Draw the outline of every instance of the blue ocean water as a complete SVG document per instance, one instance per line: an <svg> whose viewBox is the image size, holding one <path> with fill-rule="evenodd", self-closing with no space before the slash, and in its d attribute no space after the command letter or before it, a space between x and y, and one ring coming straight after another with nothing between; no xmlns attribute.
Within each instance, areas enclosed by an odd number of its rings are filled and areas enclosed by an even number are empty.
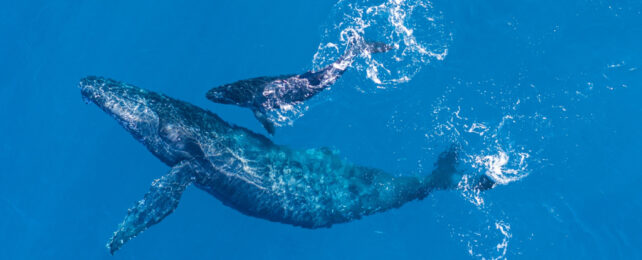
<svg viewBox="0 0 642 260"><path fill-rule="evenodd" d="M642 196L637 192L642 180L638 166L641 153L642 107L638 99L642 96L642 4L638 1L453 1L383 0L303 1L279 0L271 1L107 1L4 1L0 12L0 137L0 259L398 259L587 258L642 259ZM296 148L330 147L352 162L382 169L397 175L428 175L438 154L454 142L462 146L462 171L489 175L502 184L481 194L465 189L435 192L426 199L329 229L308 230L245 216L198 189L187 189L176 212L128 243L112 257L104 246L130 207L147 191L151 181L169 170L107 115L82 101L77 84L86 75L106 76L175 97L215 112L225 120L266 134L247 109L214 104L203 97L209 88L249 77L303 72L322 65L335 55L327 43L341 44L341 34L346 28L355 30L366 38L398 44L397 53L362 58L329 90L314 98L298 117L277 130L273 141Z"/></svg>

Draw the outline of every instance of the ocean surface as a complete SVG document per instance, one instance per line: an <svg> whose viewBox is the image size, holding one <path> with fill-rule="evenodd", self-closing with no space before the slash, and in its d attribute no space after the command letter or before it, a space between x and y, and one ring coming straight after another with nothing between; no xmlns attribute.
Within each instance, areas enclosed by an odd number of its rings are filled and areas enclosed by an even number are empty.
<svg viewBox="0 0 642 260"><path fill-rule="evenodd" d="M642 163L642 2L622 0L532 1L353 0L293 1L31 1L2 1L0 5L0 232L0 259L549 259L642 259ZM186 101L217 113L224 120L268 135L248 109L211 103L204 95L212 87L252 77L300 73L326 65L340 55L349 37L384 42L396 48L387 54L360 55L333 87L285 114L273 142L299 149L329 147L356 164L379 168L396 175L424 176L430 173L438 155L454 143L462 147L460 171L472 175L487 174L500 185L480 194L461 185L458 190L441 191L402 207L327 229L309 230L245 216L198 189L188 188L175 212L110 256L105 245L131 206L146 193L151 182L170 171L109 116L81 99L77 81L88 75L106 76Z"/></svg>

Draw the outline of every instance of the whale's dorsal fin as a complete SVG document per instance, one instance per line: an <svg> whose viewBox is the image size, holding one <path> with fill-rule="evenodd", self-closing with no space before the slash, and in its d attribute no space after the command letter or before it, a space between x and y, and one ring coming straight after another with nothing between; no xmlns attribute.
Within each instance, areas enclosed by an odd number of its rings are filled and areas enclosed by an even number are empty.
<svg viewBox="0 0 642 260"><path fill-rule="evenodd" d="M253 112L256 118L263 126L270 135L274 135L275 131L275 127L273 122L269 120L269 119L265 113L257 109L253 109Z"/></svg>
<svg viewBox="0 0 642 260"><path fill-rule="evenodd" d="M110 240L107 246L111 254L121 248L123 244L127 242L151 226L158 223L163 219L174 211L178 204L181 196L186 187L191 183L191 177L192 169L188 161L183 161L174 166L168 174L154 181L149 191L142 200L138 201L135 206L128 210L128 214Z"/></svg>

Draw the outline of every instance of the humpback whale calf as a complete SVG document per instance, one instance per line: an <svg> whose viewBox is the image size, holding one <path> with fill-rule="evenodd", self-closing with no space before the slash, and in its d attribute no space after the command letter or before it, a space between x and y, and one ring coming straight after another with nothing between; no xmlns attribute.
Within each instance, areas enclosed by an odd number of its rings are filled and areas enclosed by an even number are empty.
<svg viewBox="0 0 642 260"><path fill-rule="evenodd" d="M238 81L213 88L207 92L206 97L213 102L224 104L232 104L251 109L268 133L274 134L275 130L273 119L268 115L268 111L290 107L295 104L299 104L319 93L336 82L339 77L346 71L356 56L363 52L370 54L385 52L392 49L391 46L383 43L352 40L346 52L333 63L316 72L309 71L302 74L267 77L259 77Z"/></svg>
<svg viewBox="0 0 642 260"><path fill-rule="evenodd" d="M135 203L106 246L112 254L119 249L128 241L151 226L160 222L176 208L184 190L191 184L219 199L222 203L247 215L306 228L319 228L358 219L364 216L399 207L407 202L426 197L432 190L455 188L462 177L456 170L456 149L449 150L440 155L433 173L426 177L394 176L377 169L354 165L342 159L338 155L326 148L320 149L296 150L275 144L265 137L242 127L229 124L213 113L188 103L117 81L98 77L87 77L80 81L81 94L87 103L92 102L115 119L153 154L171 168L168 173L153 181L143 199ZM495 185L487 176L475 178L475 187L481 190L490 189Z"/></svg>

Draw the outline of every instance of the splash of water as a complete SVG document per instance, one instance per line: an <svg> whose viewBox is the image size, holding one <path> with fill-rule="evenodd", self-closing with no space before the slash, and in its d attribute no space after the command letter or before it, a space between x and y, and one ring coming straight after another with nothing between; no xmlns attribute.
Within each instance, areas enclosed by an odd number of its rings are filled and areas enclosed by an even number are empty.
<svg viewBox="0 0 642 260"><path fill-rule="evenodd" d="M380 88L410 81L424 66L434 60L442 60L448 55L448 45L452 37L444 28L443 19L440 12L435 11L431 3L425 0L340 0L335 6L330 17L331 21L323 31L324 35L313 60L313 65L316 71L332 62L348 50L353 42L370 42L374 41L383 42L395 48L387 53L372 54L367 50L359 50L352 65L357 71L365 73L368 78Z"/></svg>
<svg viewBox="0 0 642 260"><path fill-rule="evenodd" d="M491 155L477 155L474 159L475 165L472 167L484 167L485 171L485 174L495 181L495 183L504 185L521 179L529 175L526 160L531 156L527 153L517 153L519 160L512 160L507 153L500 148L497 149L497 154ZM516 168L508 168L507 165L516 165Z"/></svg>
<svg viewBox="0 0 642 260"><path fill-rule="evenodd" d="M449 100L453 94L454 89L449 91L436 102L432 112L433 128L425 135L432 146L440 146L434 143L457 143L461 145L461 170L467 174L458 185L458 189L462 198L472 205L480 221L476 223L477 227L453 227L453 236L458 238L466 248L470 256L481 259L504 259L509 251L509 245L512 238L511 227L504 212L495 208L489 201L487 193L473 189L475 177L483 174L488 176L500 185L506 185L521 180L529 175L533 167L541 167L540 154L528 146L542 140L538 130L547 123L547 117L536 112L531 114L520 112L517 108L523 101L518 97L504 106L499 106L496 111L504 114L498 117L481 120L479 116L475 116L477 110L492 110L487 107L481 106L472 107L467 101L459 97Z"/></svg>
<svg viewBox="0 0 642 260"><path fill-rule="evenodd" d="M483 259L505 259L508 252L510 241L512 237L511 229L511 225L503 220L494 220L490 217L490 213L486 211L482 211L480 216L483 220L477 229L471 229L463 230L452 225L450 227L453 236L459 239L461 243L465 245L468 254L474 258Z"/></svg>
<svg viewBox="0 0 642 260"><path fill-rule="evenodd" d="M479 222L480 226L478 232L474 229L456 230L451 226L453 234L459 237L460 241L465 244L469 255L475 257L482 259L505 259L512 234L510 231L510 224L505 221L505 216L498 216L492 212L492 209L488 207L481 191L472 187L476 184L472 181L476 179L469 175L465 175L458 185L458 189L462 197L474 206L477 212L485 221ZM492 245L487 244L490 242Z"/></svg>

